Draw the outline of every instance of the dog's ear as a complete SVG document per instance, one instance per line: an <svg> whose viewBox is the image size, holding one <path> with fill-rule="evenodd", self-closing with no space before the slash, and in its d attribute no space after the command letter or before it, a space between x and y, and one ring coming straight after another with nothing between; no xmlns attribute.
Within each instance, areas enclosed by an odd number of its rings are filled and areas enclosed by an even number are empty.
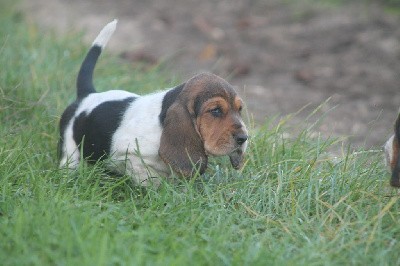
<svg viewBox="0 0 400 266"><path fill-rule="evenodd" d="M395 123L395 133L394 137L392 141L392 150L391 148L392 157L391 155L392 161L390 162L391 166L392 174L391 178L390 183L393 187L400 187L400 158L399 154L400 134L400 115L399 115Z"/></svg>
<svg viewBox="0 0 400 266"><path fill-rule="evenodd" d="M195 128L194 122L192 120L189 112L184 105L177 101L168 109L164 122L159 151L159 155L165 163L170 165L174 171L186 177L192 176L196 170L201 174L203 174L207 166L207 156L205 153L204 144Z"/></svg>

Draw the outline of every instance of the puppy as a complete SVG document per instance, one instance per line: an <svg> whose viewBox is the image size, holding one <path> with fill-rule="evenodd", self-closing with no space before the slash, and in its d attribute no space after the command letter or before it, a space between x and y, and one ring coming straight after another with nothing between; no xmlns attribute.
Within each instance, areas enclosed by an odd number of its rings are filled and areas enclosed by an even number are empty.
<svg viewBox="0 0 400 266"><path fill-rule="evenodd" d="M396 121L394 129L394 135L391 136L387 141L384 147L385 151L387 165L390 167L391 173L391 177L390 184L394 187L400 187L400 159L399 155L400 133L400 115L399 115Z"/></svg>
<svg viewBox="0 0 400 266"><path fill-rule="evenodd" d="M114 20L105 26L94 41L92 46L82 64L77 79L77 100L67 107L60 120L60 130L59 151L60 167L76 168L80 160L84 159L90 163L105 160L107 167L113 172L131 175L138 184L147 185L158 179L150 179L156 176L169 176L172 170L182 176L189 177L196 173L203 174L207 167L208 156L216 156L229 155L232 166L237 170L242 166L248 138L248 133L241 117L243 102L230 84L218 76L207 73L197 75L186 82L174 88L143 96L120 90L114 90L103 92L96 92L92 80L93 73L97 59L115 30L118 21Z"/></svg>

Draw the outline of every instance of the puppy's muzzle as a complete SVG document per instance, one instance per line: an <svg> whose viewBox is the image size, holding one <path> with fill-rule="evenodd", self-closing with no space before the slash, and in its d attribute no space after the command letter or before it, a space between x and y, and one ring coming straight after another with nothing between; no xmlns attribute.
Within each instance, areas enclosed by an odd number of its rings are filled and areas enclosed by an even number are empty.
<svg viewBox="0 0 400 266"><path fill-rule="evenodd" d="M243 166L244 158L244 153L247 146L248 135L244 132L240 132L233 135L233 137L238 147L230 154L229 153L230 161L234 169L239 169Z"/></svg>
<svg viewBox="0 0 400 266"><path fill-rule="evenodd" d="M237 145L241 145L245 143L246 142L248 138L247 134L242 133L234 135L234 138L237 144Z"/></svg>

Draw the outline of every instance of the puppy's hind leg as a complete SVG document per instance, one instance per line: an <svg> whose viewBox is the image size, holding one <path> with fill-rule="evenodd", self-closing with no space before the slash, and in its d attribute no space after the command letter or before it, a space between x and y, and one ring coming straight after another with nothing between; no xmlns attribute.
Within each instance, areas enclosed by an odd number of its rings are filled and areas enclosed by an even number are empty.
<svg viewBox="0 0 400 266"><path fill-rule="evenodd" d="M80 152L78 146L75 142L72 137L72 131L69 138L67 133L64 137L65 138L60 139L59 145L58 150L59 148L59 156L60 162L59 167L62 168L75 169L78 167L80 159ZM68 129L67 132L68 133Z"/></svg>

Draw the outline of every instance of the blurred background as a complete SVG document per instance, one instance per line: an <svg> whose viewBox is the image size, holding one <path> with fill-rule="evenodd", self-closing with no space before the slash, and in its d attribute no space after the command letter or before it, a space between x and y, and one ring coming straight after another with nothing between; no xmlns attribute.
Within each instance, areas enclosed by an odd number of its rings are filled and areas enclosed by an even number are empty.
<svg viewBox="0 0 400 266"><path fill-rule="evenodd" d="M329 0L201 0L116 0L112 1L102 0L22 0L21 8L31 22L36 24L45 30L54 31L61 35L70 32L84 32L84 38L89 45L103 26L114 18L119 18L118 29L107 47L110 51L139 66L149 67L162 63L171 75L182 81L201 71L209 71L226 78L239 92L246 102L248 111L256 127L272 117L280 118L302 110L290 120L292 124L309 125L323 117L314 129L317 135L319 131L325 137L347 137L353 148L368 147L381 147L393 131L393 126L400 104L400 0L358 0L351 1ZM310 118L310 114L322 104L321 108Z"/></svg>

